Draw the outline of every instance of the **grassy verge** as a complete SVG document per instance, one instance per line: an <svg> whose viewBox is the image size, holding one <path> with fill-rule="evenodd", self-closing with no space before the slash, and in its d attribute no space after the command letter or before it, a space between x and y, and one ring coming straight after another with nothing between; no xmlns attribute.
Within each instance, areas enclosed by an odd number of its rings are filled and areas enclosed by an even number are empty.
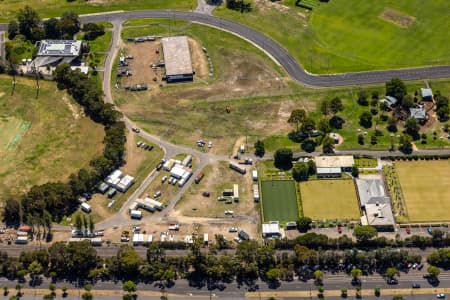
<svg viewBox="0 0 450 300"><path fill-rule="evenodd" d="M157 9L192 10L196 8L197 4L197 0L155 0L137 1L129 0L93 1L77 0L73 1L59 0L29 0L25 2L24 1L8 0L4 0L0 2L0 22L8 22L14 18L17 11L27 5L28 5L37 11L41 17L59 17L64 11L73 11L79 14L84 14L97 13L120 10L134 10Z"/></svg>
<svg viewBox="0 0 450 300"><path fill-rule="evenodd" d="M415 66L448 64L450 60L450 48L446 40L445 25L446 21L438 17L442 11L450 11L450 3L445 0L438 0L423 6L423 1L415 0L404 2L384 0L378 1L366 1L355 4L353 0L342 0L323 3L316 9L309 11L295 6L295 0L286 0L275 4L264 1L253 1L254 10L250 13L242 13L226 9L224 5L214 11L217 16L234 20L260 31L273 38L282 45L309 71L313 73L329 73L409 67ZM401 22L403 16L415 18L409 27L402 28L395 22ZM385 9L391 9L395 12L392 17L393 21L380 17ZM430 43L435 46L429 48Z"/></svg>

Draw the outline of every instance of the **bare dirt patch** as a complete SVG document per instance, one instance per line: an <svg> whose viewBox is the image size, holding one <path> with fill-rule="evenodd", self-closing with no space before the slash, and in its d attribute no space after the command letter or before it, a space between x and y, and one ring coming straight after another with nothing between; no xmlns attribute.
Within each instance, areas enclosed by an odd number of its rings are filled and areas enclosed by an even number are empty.
<svg viewBox="0 0 450 300"><path fill-rule="evenodd" d="M136 43L128 43L124 44L124 49L127 54L132 56L135 58L128 60L129 66L127 67L122 67L132 71L132 76L127 77L123 77L121 81L122 85L132 85L145 83L153 89L158 88L159 84L166 84L162 79L164 72L164 68L152 68L151 65L163 60L162 44L160 40L152 42ZM207 79L208 73L208 63L200 45L196 40L189 38L189 45L191 52L192 65L195 73L194 81Z"/></svg>
<svg viewBox="0 0 450 300"><path fill-rule="evenodd" d="M80 118L80 110L73 105L72 104L68 98L66 93L63 97L63 100L67 105L72 113L72 115L75 120Z"/></svg>
<svg viewBox="0 0 450 300"><path fill-rule="evenodd" d="M175 211L179 211L180 215L191 217L224 218L224 210L234 210L234 217L228 217L231 219L243 217L255 220L259 220L258 213L253 202L252 191L252 181L249 167L246 175L242 175L237 172L230 169L227 162L217 162L204 169L205 176L201 183L192 185L184 195L182 199L175 208ZM239 184L239 202L235 202L228 204L223 201L218 201L217 198L222 195L223 189L232 189L234 184ZM209 192L211 197L203 197L202 192Z"/></svg>
<svg viewBox="0 0 450 300"><path fill-rule="evenodd" d="M414 23L416 19L414 16L410 16L408 15L393 9L387 8L386 7L382 13L381 13L379 17L384 20L398 26L402 28L407 28L411 27Z"/></svg>
<svg viewBox="0 0 450 300"><path fill-rule="evenodd" d="M163 59L161 41L159 40L154 42L134 43L129 43L125 45L125 50L127 54L133 56L135 59L128 60L129 66L126 68L132 71L132 76L128 77L123 77L121 81L123 85L131 85L144 83L156 86L161 82L161 76L164 74L161 69L152 69L151 65ZM153 80L154 78L158 78L158 82Z"/></svg>

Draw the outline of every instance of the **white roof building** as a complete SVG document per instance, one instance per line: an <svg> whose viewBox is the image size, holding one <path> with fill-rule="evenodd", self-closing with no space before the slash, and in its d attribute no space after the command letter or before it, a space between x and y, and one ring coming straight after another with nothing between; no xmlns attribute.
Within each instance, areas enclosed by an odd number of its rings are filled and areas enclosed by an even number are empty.
<svg viewBox="0 0 450 300"><path fill-rule="evenodd" d="M263 238L266 238L281 237L281 233L278 221L272 221L267 224L262 224L262 234Z"/></svg>
<svg viewBox="0 0 450 300"><path fill-rule="evenodd" d="M428 88L421 88L421 93L422 99L430 99L434 96L433 95L432 89Z"/></svg>

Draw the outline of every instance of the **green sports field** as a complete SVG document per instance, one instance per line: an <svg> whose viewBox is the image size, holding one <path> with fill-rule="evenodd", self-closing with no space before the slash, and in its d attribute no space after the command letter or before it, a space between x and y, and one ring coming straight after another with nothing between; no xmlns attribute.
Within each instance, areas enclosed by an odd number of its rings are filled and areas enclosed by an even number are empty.
<svg viewBox="0 0 450 300"><path fill-rule="evenodd" d="M422 66L429 65L442 65L450 63L450 43L448 43L448 18L443 16L450 11L450 1L446 0L425 1L421 0L396 1L392 0L332 0L327 3L322 3L311 11L295 6L295 0L283 0L282 4L286 5L289 9L284 9L262 5L263 1L253 1L255 8L252 12L244 14L227 9L223 6L214 11L214 15L235 20L263 32L280 43L311 73L333 73Z"/></svg>
<svg viewBox="0 0 450 300"><path fill-rule="evenodd" d="M306 217L309 217L314 220L358 220L360 216L359 207L355 188L353 180L314 180L300 183L300 189L303 212Z"/></svg>
<svg viewBox="0 0 450 300"><path fill-rule="evenodd" d="M263 214L263 221L294 221L298 219L299 215L294 181L290 180L270 180L270 181L261 181L262 206Z"/></svg>
<svg viewBox="0 0 450 300"><path fill-rule="evenodd" d="M408 215L411 222L443 221L450 221L450 187L449 183L450 171L450 160L440 160L438 161L425 161L403 162L396 162L396 168L404 198Z"/></svg>

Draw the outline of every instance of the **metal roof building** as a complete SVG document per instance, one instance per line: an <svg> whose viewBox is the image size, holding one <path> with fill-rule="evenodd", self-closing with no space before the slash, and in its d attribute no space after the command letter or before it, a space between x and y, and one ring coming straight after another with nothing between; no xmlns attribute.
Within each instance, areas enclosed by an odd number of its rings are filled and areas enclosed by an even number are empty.
<svg viewBox="0 0 450 300"><path fill-rule="evenodd" d="M349 155L345 155L347 156L318 156L314 158L315 163L317 168L340 168L343 170L341 171L351 170L351 169L354 164L354 160L353 156Z"/></svg>
<svg viewBox="0 0 450 300"><path fill-rule="evenodd" d="M65 56L74 57L79 55L81 50L81 46L82 42L78 40L43 40L39 42L39 48L36 56Z"/></svg>
<svg viewBox="0 0 450 300"><path fill-rule="evenodd" d="M375 227L379 230L394 230L395 223L395 219L393 215L390 198L386 195L386 191L383 180L380 178L359 178L355 180L357 188L360 205L364 214L361 218L361 223L364 225L371 225Z"/></svg>
<svg viewBox="0 0 450 300"><path fill-rule="evenodd" d="M168 37L162 38L162 45L165 65L166 77L166 82L189 81L193 81L193 71L188 40L186 36L177 36L175 37Z"/></svg>
<svg viewBox="0 0 450 300"><path fill-rule="evenodd" d="M262 234L263 238L281 237L281 233L278 221L272 221L267 224L262 224Z"/></svg>
<svg viewBox="0 0 450 300"><path fill-rule="evenodd" d="M421 88L421 93L422 99L427 100L431 100L433 96L433 94L432 89L428 88Z"/></svg>
<svg viewBox="0 0 450 300"><path fill-rule="evenodd" d="M417 108L410 108L410 113L411 117L417 119L417 120L421 120L426 119L426 111L424 107L421 107Z"/></svg>

